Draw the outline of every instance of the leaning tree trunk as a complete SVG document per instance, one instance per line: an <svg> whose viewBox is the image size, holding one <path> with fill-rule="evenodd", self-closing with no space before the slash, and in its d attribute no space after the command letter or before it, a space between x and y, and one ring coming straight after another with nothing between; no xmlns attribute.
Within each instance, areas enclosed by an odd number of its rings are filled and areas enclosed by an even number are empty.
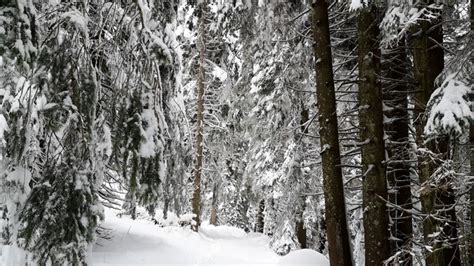
<svg viewBox="0 0 474 266"><path fill-rule="evenodd" d="M412 265L411 249L412 249L411 241L413 233L411 212L412 206L411 184L410 177L410 154L408 106L408 89L406 76L408 75L408 60L405 49L406 49L405 38L402 38L395 47L389 50L385 55L386 61L384 68L387 77L384 95L384 104L389 108L385 113L388 119L385 125L386 133L389 137L386 144L389 159L387 165L387 175L390 187L389 200L394 206L391 211L392 226L391 230L394 237L391 245L393 254L402 251L396 260L404 265Z"/></svg>
<svg viewBox="0 0 474 266"><path fill-rule="evenodd" d="M194 216L194 224L192 225L192 229L197 232L200 225L201 205L201 180L203 160L203 130L204 108L205 73L205 53L206 51L205 42L204 11L206 3L205 1L197 7L201 10L199 18L199 37L198 41L199 47L199 64L197 86L197 107L196 124L195 163L193 171L194 173L194 182L193 187L194 189L192 199L192 209Z"/></svg>
<svg viewBox="0 0 474 266"><path fill-rule="evenodd" d="M329 258L332 265L352 265L352 261L349 236L347 228L346 212L340 154L334 83L328 15L328 5L326 0L316 0L312 6L312 27L314 43L313 47L316 60L316 71L317 101L319 113L320 140L324 189L325 203L325 211L327 226L327 231Z"/></svg>
<svg viewBox="0 0 474 266"><path fill-rule="evenodd" d="M442 71L444 67L444 52L441 46L443 42L442 19L441 16L434 19L422 18L412 30L413 44L414 77L417 85L414 100L415 107L414 112L414 123L416 131L416 142L419 149L418 164L418 174L422 188L420 194L423 215L426 215L423 221L424 244L432 246L433 251L426 256L426 265L458 265L460 261L460 254L457 242L457 230L455 208L455 198L450 178L445 178L435 184L432 175L442 162L448 158L448 140L444 137L425 143L423 133L425 124L423 120L426 105L434 89L435 79ZM442 243L435 238L438 233L443 237ZM435 154L435 158L422 150L427 150ZM431 5L432 0L423 2ZM440 221L441 217L445 221Z"/></svg>
<svg viewBox="0 0 474 266"><path fill-rule="evenodd" d="M384 261L390 257L389 230L389 219L386 205L387 195L387 184L386 173L384 164L385 156L383 121L382 89L378 79L380 72L380 54L379 29L376 20L377 10L374 4L369 7L361 9L358 18L358 39L359 51L358 55L359 73L359 112L360 136L362 143L363 195L365 251L365 265L382 265Z"/></svg>

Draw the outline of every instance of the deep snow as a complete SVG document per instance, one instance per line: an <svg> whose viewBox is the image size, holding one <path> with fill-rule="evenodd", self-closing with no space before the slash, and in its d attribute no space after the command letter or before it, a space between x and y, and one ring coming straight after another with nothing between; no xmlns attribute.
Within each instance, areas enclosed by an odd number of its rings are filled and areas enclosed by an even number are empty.
<svg viewBox="0 0 474 266"><path fill-rule="evenodd" d="M106 219L102 227L110 229L110 240L99 239L93 249L90 259L92 265L174 265L257 265L261 266L290 265L329 265L325 257L315 251L305 250L293 252L284 257L280 257L269 248L269 237L256 233L246 233L242 230L227 226L216 226L205 224L201 227L199 233L192 232L189 228L174 226L158 227L154 222L142 219L132 220L127 217L118 218L112 210L106 210Z"/></svg>
<svg viewBox="0 0 474 266"><path fill-rule="evenodd" d="M269 237L259 233L246 233L238 228L227 226L216 226L205 224L200 227L199 233L192 232L189 227L179 227L177 217L172 217L166 221L159 221L167 226L161 227L154 222L146 219L133 220L126 216L119 218L116 212L110 209L106 209L106 218L101 227L105 228L107 238L99 238L87 260L89 265L100 266L118 265L122 266L137 265L158 265L162 266L169 265L177 266L182 265L221 265L230 266L234 265L263 266L296 266L301 265L324 266L329 265L328 260L322 255L312 250L296 250L282 258L269 248ZM0 250L0 265L25 265L30 260L25 252L17 247L3 246ZM184 215L185 220L190 218Z"/></svg>

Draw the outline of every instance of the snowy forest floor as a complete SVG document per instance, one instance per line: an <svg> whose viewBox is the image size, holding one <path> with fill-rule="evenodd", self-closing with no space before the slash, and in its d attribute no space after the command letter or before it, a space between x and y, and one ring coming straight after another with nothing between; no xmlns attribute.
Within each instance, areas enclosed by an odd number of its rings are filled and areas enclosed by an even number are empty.
<svg viewBox="0 0 474 266"><path fill-rule="evenodd" d="M269 248L269 238L263 234L255 233L246 233L238 228L226 226L215 226L204 223L197 234L187 227L173 226L159 227L154 222L144 219L131 220L128 216L120 218L111 210L106 210L106 219L102 226L107 229L109 237L99 239L93 249L90 261L92 265L208 265L258 265L262 266L287 265L329 265L326 258L315 251L305 250L295 251L284 257L280 257Z"/></svg>
<svg viewBox="0 0 474 266"><path fill-rule="evenodd" d="M318 252L308 249L293 251L282 257L276 254L269 246L270 238L260 233L248 233L235 227L227 226L214 226L204 222L198 233L192 231L189 226L179 226L179 219L171 214L167 221L159 221L167 226L160 226L143 215L134 220L127 216L119 217L118 212L114 210L105 208L105 220L101 226L101 234L89 255L88 264L95 266L105 266L118 265L122 266L137 265L184 266L205 265L214 266L221 265L230 266L234 265L263 266L324 266L329 265L327 258ZM0 266L35 265L26 257L26 253L17 247L0 245Z"/></svg>

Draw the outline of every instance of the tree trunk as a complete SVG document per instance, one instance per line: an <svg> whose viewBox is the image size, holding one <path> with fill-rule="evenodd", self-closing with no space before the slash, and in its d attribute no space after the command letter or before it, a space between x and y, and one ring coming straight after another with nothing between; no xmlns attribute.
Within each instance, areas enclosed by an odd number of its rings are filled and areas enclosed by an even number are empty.
<svg viewBox="0 0 474 266"><path fill-rule="evenodd" d="M217 225L217 212L218 194L218 185L216 184L214 184L212 198L211 208L210 223L212 225Z"/></svg>
<svg viewBox="0 0 474 266"><path fill-rule="evenodd" d="M300 211L297 212L296 217L297 215L296 220L295 229L297 238L299 243L300 243L300 246L302 249L307 248L307 242L306 229L304 225L303 213L304 207L304 202L303 205Z"/></svg>
<svg viewBox="0 0 474 266"><path fill-rule="evenodd" d="M316 68L317 102L319 114L320 139L322 163L325 203L325 211L327 226L327 231L329 258L332 265L352 265L352 261L349 236L347 228L345 200L341 166L338 132L335 95L331 48L328 15L328 3L324 0L317 0L313 3L312 10L312 27L314 43L313 47L316 60Z"/></svg>
<svg viewBox="0 0 474 266"><path fill-rule="evenodd" d="M419 21L412 30L413 42L414 75L417 85L414 100L415 105L414 116L414 123L416 130L416 140L418 148L423 148L436 154L436 159L425 152L420 154L418 158L419 178L423 187L420 193L423 214L428 215L423 222L425 245L431 245L434 251L427 254L426 265L458 265L460 261L460 254L457 245L457 233L455 209L451 208L455 202L454 193L451 185L451 181L446 178L433 186L433 181L431 177L442 161L448 159L448 141L445 137L425 143L423 136L424 124L423 117L427 103L434 89L435 80L444 68L444 55L443 48L436 43L443 44L442 18L430 19L424 19ZM441 243L432 237L438 233L446 239ZM433 215L445 217L445 221L435 220ZM424 4L430 4L434 1L425 1Z"/></svg>
<svg viewBox="0 0 474 266"><path fill-rule="evenodd" d="M197 232L200 225L201 205L201 180L203 160L203 129L204 107L205 74L205 50L206 52L205 42L204 11L206 3L205 1L197 7L201 10L199 17L199 38L198 42L199 48L199 65L197 85L197 100L196 133L196 149L194 170L194 183L193 185L194 189L192 199L192 209L194 216L194 224L192 225L192 229Z"/></svg>
<svg viewBox="0 0 474 266"><path fill-rule="evenodd" d="M163 219L166 220L168 215L169 205L170 201L169 184L169 178L167 176L162 186L163 188Z"/></svg>
<svg viewBox="0 0 474 266"><path fill-rule="evenodd" d="M389 230L389 219L386 205L387 195L387 186L386 173L384 164L385 156L383 122L382 90L378 77L380 73L380 48L378 24L376 20L377 10L374 5L361 9L358 18L358 39L359 51L358 55L359 73L359 110L360 138L363 143L362 148L363 195L365 250L365 265L380 265L390 257Z"/></svg>
<svg viewBox="0 0 474 266"><path fill-rule="evenodd" d="M470 257L471 265L474 265L474 186L472 185L471 184L470 193L470 222L471 226L470 239ZM470 128L470 173L471 177L474 176L474 122L471 121ZM471 106L474 101L474 99L471 100Z"/></svg>
<svg viewBox="0 0 474 266"><path fill-rule="evenodd" d="M396 47L390 50L386 55L386 64L384 68L389 79L388 84L384 93L384 102L388 109L386 113L388 121L385 125L386 133L389 137L386 147L389 158L387 172L390 188L389 200L393 205L398 206L391 210L392 218L392 234L395 239L391 244L392 250L392 255L401 250L402 254L396 260L404 265L412 265L411 251L412 247L411 242L413 232L412 223L412 217L411 213L406 211L412 210L412 201L410 175L410 156L408 104L407 96L408 89L406 76L408 75L408 60L405 49L405 38L402 38ZM395 80L399 81L393 85Z"/></svg>
<svg viewBox="0 0 474 266"><path fill-rule="evenodd" d="M295 229L296 235L302 249L307 248L307 242L306 229L304 225L303 212L304 214L306 197L304 194L300 196L300 201L298 202L295 220L296 220ZM309 112L305 107L303 101L301 101L301 110L300 114L301 118L300 123L300 130L302 134L308 134L309 130L306 124L309 120ZM301 170L298 170L300 174L299 173L298 177L303 178L302 173L301 175ZM304 180L300 180L297 182L304 182ZM305 148L303 145L303 151Z"/></svg>
<svg viewBox="0 0 474 266"><path fill-rule="evenodd" d="M470 194L470 217L471 221L470 222L471 226L470 239L470 259L471 265L474 265L474 185L471 185ZM470 127L470 171L471 179L474 175L474 121L471 120ZM470 38L474 39L474 13L473 0L470 0L470 13L471 25L470 23L471 30L471 34ZM471 112L474 112L474 91L471 91L470 97L471 107ZM472 58L474 55L471 54Z"/></svg>
<svg viewBox="0 0 474 266"><path fill-rule="evenodd" d="M260 199L259 206L257 215L256 230L254 231L261 233L265 232L264 231L264 215L265 205L265 201L263 198L261 201Z"/></svg>

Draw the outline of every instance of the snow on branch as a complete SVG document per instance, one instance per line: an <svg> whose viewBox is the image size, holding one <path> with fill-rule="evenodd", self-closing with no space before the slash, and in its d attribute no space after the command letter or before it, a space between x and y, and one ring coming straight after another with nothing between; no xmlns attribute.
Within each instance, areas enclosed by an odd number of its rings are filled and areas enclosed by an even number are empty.
<svg viewBox="0 0 474 266"><path fill-rule="evenodd" d="M81 12L75 9L70 11L69 11L62 14L61 17L64 18L69 19L69 21L77 27L84 35L87 41L88 41L89 35L89 31L87 27L88 22L88 18L84 16Z"/></svg>
<svg viewBox="0 0 474 266"><path fill-rule="evenodd" d="M470 120L474 119L474 114L470 106L469 95L473 90L472 86L467 85L463 82L455 79L455 74L450 74L443 83L442 86L434 91L428 103L427 110L427 122L424 131L428 137L438 134L460 135L464 133L469 125Z"/></svg>
<svg viewBox="0 0 474 266"><path fill-rule="evenodd" d="M146 35L151 43L151 47L154 51L158 53L162 53L170 63L173 62L173 58L171 50L165 43L164 39L156 34L151 30L149 26L150 22L151 11L146 2L143 2L143 0L137 0L136 3L139 9L142 25Z"/></svg>
<svg viewBox="0 0 474 266"><path fill-rule="evenodd" d="M358 10L358 9L362 8L364 4L364 0L351 0L350 9L352 11Z"/></svg>
<svg viewBox="0 0 474 266"><path fill-rule="evenodd" d="M401 4L399 5L392 5L388 8L384 17L380 24L380 28L382 36L381 45L385 47L395 44L417 23L421 20L428 20L436 18L442 13L442 5L436 4L432 4L423 8L417 8L408 4Z"/></svg>

